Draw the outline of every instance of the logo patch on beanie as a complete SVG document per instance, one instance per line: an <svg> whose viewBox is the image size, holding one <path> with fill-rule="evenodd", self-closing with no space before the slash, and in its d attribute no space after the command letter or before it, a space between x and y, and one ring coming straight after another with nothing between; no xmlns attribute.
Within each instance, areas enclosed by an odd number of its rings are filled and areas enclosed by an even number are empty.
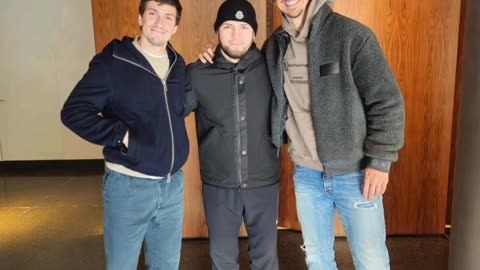
<svg viewBox="0 0 480 270"><path fill-rule="evenodd" d="M240 20L244 18L244 15L242 11L237 11L235 15L236 18Z"/></svg>

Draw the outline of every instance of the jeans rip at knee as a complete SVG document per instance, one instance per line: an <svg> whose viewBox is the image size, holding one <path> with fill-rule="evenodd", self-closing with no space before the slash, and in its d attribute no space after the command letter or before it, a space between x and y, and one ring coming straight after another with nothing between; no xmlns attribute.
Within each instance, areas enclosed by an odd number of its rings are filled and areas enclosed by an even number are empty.
<svg viewBox="0 0 480 270"><path fill-rule="evenodd" d="M378 209L378 203L377 203L374 201L354 201L353 203L353 207L356 209Z"/></svg>

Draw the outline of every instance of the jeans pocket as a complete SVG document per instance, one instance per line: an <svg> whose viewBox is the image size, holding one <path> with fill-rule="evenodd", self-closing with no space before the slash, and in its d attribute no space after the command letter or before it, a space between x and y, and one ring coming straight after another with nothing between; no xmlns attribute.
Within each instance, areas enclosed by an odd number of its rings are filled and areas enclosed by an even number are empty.
<svg viewBox="0 0 480 270"><path fill-rule="evenodd" d="M359 186L363 187L363 185L365 178L365 171L363 170L359 171L358 171L350 173L339 175L334 176L334 179L338 182L339 182L343 184L347 184L352 185Z"/></svg>
<svg viewBox="0 0 480 270"><path fill-rule="evenodd" d="M318 171L304 167L300 165L295 165L295 170L293 178L296 196L310 196L310 194L314 193L318 190L323 187L323 181L322 172Z"/></svg>
<svg viewBox="0 0 480 270"><path fill-rule="evenodd" d="M124 199L132 197L134 192L134 178L117 172L111 171L106 175L104 182L103 191L104 198L108 200L115 199Z"/></svg>
<svg viewBox="0 0 480 270"><path fill-rule="evenodd" d="M183 198L184 188L184 173L182 169L181 169L175 173L172 177L172 180L169 185L171 190L173 187L174 192L178 192L179 195L180 193Z"/></svg>

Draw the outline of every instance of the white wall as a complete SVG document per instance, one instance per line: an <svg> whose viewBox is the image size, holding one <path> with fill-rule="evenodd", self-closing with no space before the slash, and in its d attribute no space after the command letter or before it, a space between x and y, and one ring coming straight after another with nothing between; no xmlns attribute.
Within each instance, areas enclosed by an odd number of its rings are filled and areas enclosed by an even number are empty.
<svg viewBox="0 0 480 270"><path fill-rule="evenodd" d="M60 121L60 111L64 101L74 86L86 71L89 62L95 52L91 4L90 0L47 0L43 1L31 0L3 0L0 12L0 62L0 100L6 100L0 103L0 140L3 160L41 160L64 159L88 159L101 158L101 148L83 141L64 127Z"/></svg>

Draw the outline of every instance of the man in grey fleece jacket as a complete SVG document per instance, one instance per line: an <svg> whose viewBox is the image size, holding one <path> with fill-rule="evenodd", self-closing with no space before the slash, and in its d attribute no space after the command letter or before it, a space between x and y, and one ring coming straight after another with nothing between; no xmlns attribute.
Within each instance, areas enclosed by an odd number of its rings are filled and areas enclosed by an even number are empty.
<svg viewBox="0 0 480 270"><path fill-rule="evenodd" d="M382 195L387 187L390 164L396 161L404 140L405 117L403 98L395 77L392 72L373 32L362 24L333 12L329 6L335 1L317 0L275 0L283 15L283 25L266 42L264 48L269 74L275 94L272 104L272 141L279 149L284 142L288 142L290 155L295 164L294 180L298 215L301 223L308 269L337 269L334 257L334 233L333 224L335 208L339 211L344 225L357 269L389 269L389 256L385 241L386 235Z"/></svg>

